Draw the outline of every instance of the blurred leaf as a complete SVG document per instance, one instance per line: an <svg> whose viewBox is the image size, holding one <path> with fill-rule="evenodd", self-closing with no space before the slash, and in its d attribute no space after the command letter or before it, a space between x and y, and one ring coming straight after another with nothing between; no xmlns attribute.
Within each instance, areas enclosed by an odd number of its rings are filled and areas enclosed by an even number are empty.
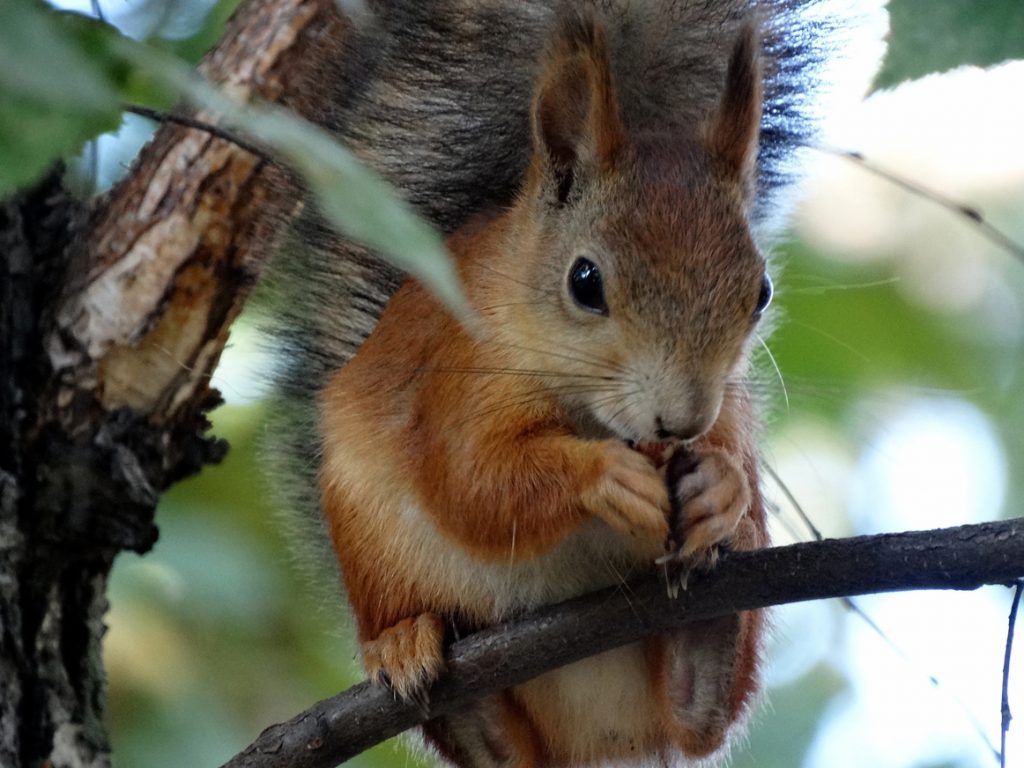
<svg viewBox="0 0 1024 768"><path fill-rule="evenodd" d="M57 159L77 151L89 139L120 124L120 101L166 102L168 92L179 93L261 143L300 173L327 218L352 238L372 248L419 279L464 320L471 317L457 274L439 233L411 209L380 176L361 164L326 132L279 107L238 104L201 79L180 59L126 38L108 25L74 14L59 14L29 0L6 0L0 7L0 196L37 179Z"/></svg>
<svg viewBox="0 0 1024 768"><path fill-rule="evenodd" d="M197 63L204 54L215 44L222 34L225 23L239 4L240 0L217 0L207 15L199 30L193 35L177 40L169 41L168 49L174 54L190 63Z"/></svg>
<svg viewBox="0 0 1024 768"><path fill-rule="evenodd" d="M72 111L29 98L20 98L0 93L0 199L21 187L35 183L58 159L75 154L92 138L105 132L116 129L120 122L120 109L107 112L86 110Z"/></svg>
<svg viewBox="0 0 1024 768"><path fill-rule="evenodd" d="M816 259L806 248L794 243L787 246L786 266L777 295L781 319L778 331L770 339L771 349L784 376L792 407L839 419L856 396L900 381L903 386L975 391L983 382L983 373L991 365L983 350L960 341L956 333L966 326L962 319L939 316L908 302L883 266L856 266ZM762 366L757 377L773 387L779 386L771 368ZM813 275L816 284L808 287L802 279ZM866 285L853 291L848 286Z"/></svg>
<svg viewBox="0 0 1024 768"><path fill-rule="evenodd" d="M123 57L112 51L111 40L120 38L121 34L116 28L104 22L77 13L63 12L55 15L60 31L66 40L74 44L77 48L104 77L108 86L113 89L118 100L118 109L125 102L139 103L156 108L165 108L171 106L177 98L176 92L165 84L161 79L133 66Z"/></svg>
<svg viewBox="0 0 1024 768"><path fill-rule="evenodd" d="M934 72L942 72L965 64L988 66L1013 58L1024 58L1024 3L1019 0L940 0L889 0L890 29L888 52L874 84L875 89L892 87L906 80L915 79Z"/></svg>
<svg viewBox="0 0 1024 768"><path fill-rule="evenodd" d="M68 34L58 13L30 0L4 0L0 5L0 197L35 181L58 159L79 151L86 141L120 125L120 100L99 57L84 52Z"/></svg>
<svg viewBox="0 0 1024 768"><path fill-rule="evenodd" d="M321 212L336 226L357 241L374 249L401 269L410 272L465 321L472 317L452 261L438 232L410 208L384 179L361 163L325 131L282 108L272 105L246 105L235 102L202 79L181 60L121 37L112 41L115 50L140 69L181 93L203 109L220 115L223 122L268 148L298 172L316 197Z"/></svg>
<svg viewBox="0 0 1024 768"><path fill-rule="evenodd" d="M59 12L31 0L10 0L0 3L0 197L37 180L56 160L77 154L88 140L119 127L121 120L121 106L124 101L140 102L155 107L167 107L174 99L173 92L111 51L109 40L120 33L105 23L74 13Z"/></svg>
<svg viewBox="0 0 1024 768"><path fill-rule="evenodd" d="M85 54L70 40L61 20L62 15L30 0L8 0L0 6L0 85L8 95L36 98L43 102L92 111L103 111L117 105L116 92L110 87L96 58Z"/></svg>
<svg viewBox="0 0 1024 768"><path fill-rule="evenodd" d="M789 768L803 764L801 758L806 752L816 732L821 713L833 698L847 689L846 682L829 666L819 664L806 675L791 684L772 688L767 694L769 706L762 705L763 711L754 716L747 744L734 750L730 764L734 768Z"/></svg>

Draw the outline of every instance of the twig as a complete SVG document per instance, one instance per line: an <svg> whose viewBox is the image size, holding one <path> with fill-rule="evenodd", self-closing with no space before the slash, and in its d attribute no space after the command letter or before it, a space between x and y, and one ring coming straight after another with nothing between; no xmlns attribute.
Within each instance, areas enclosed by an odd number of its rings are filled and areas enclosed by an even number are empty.
<svg viewBox="0 0 1024 768"><path fill-rule="evenodd" d="M428 719L462 708L484 695L522 683L549 670L671 628L737 611L802 601L872 593L921 589L973 589L985 584L1004 584L1024 577L1024 518L931 531L879 535L792 545L753 552L726 553L712 573L693 574L689 587L677 600L668 599L662 579L655 573L622 589L622 585L539 610L518 620L481 631L451 645L446 674L431 692L429 712L395 699L390 693L365 682L318 704L287 722L267 728L251 746L225 764L225 768L331 768L374 745Z"/></svg>
<svg viewBox="0 0 1024 768"><path fill-rule="evenodd" d="M1001 735L1000 764L1001 768L1006 768L1006 739L1012 717L1009 704L1009 672L1012 653L1012 647L1018 609L1024 589L1024 580L1017 580L1016 586L1008 621L1008 630L1004 658L1002 680L1001 705Z"/></svg>
<svg viewBox="0 0 1024 768"><path fill-rule="evenodd" d="M796 512L801 521L810 532L814 540L819 541L823 541L824 537L786 483L782 479L774 467L763 461L762 465L766 472L772 479L776 485L782 492L793 508Z"/></svg>
<svg viewBox="0 0 1024 768"><path fill-rule="evenodd" d="M125 104L121 106L124 111L144 117L162 123L170 123L201 131L234 144L258 157L268 163L273 164L277 161L263 149L243 139L232 131L210 123L186 116L166 112L135 104Z"/></svg>
<svg viewBox="0 0 1024 768"><path fill-rule="evenodd" d="M844 596L839 599L843 606L859 618L898 656L910 667L925 677L931 686L948 696L962 711L978 737L990 752L996 761L1000 760L1001 750L996 747L976 715L964 701L944 685L937 676L919 667L907 652L903 650L859 604L849 596ZM814 524L809 515L773 467L764 462L765 470L788 500L802 522L809 530L814 540L819 541L825 540L822 534Z"/></svg>
<svg viewBox="0 0 1024 768"><path fill-rule="evenodd" d="M850 160L865 170L898 186L909 192L950 210L966 219L979 230L980 234L994 244L1008 252L1020 261L1024 263L1024 244L1019 243L1000 229L991 224L977 208L959 202L937 191L881 167L868 160L861 152L844 150L824 145L813 145L815 149Z"/></svg>

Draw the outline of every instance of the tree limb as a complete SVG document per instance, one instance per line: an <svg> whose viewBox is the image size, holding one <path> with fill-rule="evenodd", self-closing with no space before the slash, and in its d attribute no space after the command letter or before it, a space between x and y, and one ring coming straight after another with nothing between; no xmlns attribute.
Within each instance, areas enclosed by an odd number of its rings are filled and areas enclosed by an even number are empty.
<svg viewBox="0 0 1024 768"><path fill-rule="evenodd" d="M1012 520L928 531L878 535L791 545L753 552L726 553L712 572L692 575L688 589L675 600L668 598L662 577L654 574L638 581L586 595L485 630L455 642L450 648L447 672L431 692L429 713L396 699L390 692L365 682L318 704L288 721L266 729L252 744L222 768L330 768L385 740L432 717L458 709L487 694L520 684L549 670L671 628L737 611L810 600L884 592L927 589L973 589L986 584L1006 584L1024 576L1024 517Z"/></svg>
<svg viewBox="0 0 1024 768"><path fill-rule="evenodd" d="M166 124L140 154L131 173L108 194L86 207L70 199L60 187L58 174L0 203L0 765L12 768L43 765L106 766L110 760L103 718L105 680L100 663L107 576L118 551L145 552L157 538L153 517L160 490L224 455L225 443L205 436L206 413L220 398L208 383L231 328L299 196L281 168L205 131ZM318 83L333 72L323 64L327 51L346 46L350 24L332 0L248 0L241 4L217 47L203 60L202 73L238 97L280 103L305 117L319 118Z"/></svg>

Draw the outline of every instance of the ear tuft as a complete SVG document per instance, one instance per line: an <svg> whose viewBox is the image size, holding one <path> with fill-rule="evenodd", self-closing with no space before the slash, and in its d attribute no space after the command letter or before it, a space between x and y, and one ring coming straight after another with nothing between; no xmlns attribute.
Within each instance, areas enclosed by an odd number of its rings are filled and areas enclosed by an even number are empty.
<svg viewBox="0 0 1024 768"><path fill-rule="evenodd" d="M558 204L563 204L578 180L583 176L605 170L612 165L625 142L625 133L620 121L607 44L602 27L591 15L571 11L563 17L542 66L534 100L533 115L535 159L554 179Z"/></svg>
<svg viewBox="0 0 1024 768"><path fill-rule="evenodd" d="M717 159L728 176L743 186L747 195L753 191L763 93L758 26L752 21L747 21L741 28L729 61L723 95L705 130L705 138L711 155Z"/></svg>

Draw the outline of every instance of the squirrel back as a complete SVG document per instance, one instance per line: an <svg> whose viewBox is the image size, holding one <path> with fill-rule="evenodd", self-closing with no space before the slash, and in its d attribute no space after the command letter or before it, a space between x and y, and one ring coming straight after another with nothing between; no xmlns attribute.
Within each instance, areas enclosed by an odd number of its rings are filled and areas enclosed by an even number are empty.
<svg viewBox="0 0 1024 768"><path fill-rule="evenodd" d="M576 8L593 14L606 32L626 131L693 126L712 110L721 91L731 46L743 21L755 18L761 30L761 63L764 101L750 218L758 239L771 237L783 218L787 190L798 176L794 153L814 135L822 73L840 43L846 15L821 13L831 3L820 0L651 0L590 0L575 3L553 0L368 0L366 11L353 17L345 43L325 41L319 54L323 77L310 87L321 110L320 122L389 181L426 217L447 234L453 232L476 214L509 205L522 183L531 154L530 105L541 57L563 8ZM400 271L333 232L308 204L296 220L287 244L271 266L267 282L276 302L266 326L279 357L266 453L273 474L286 479L276 486L282 507L294 511L297 528L311 527L307 540L323 548L325 563L333 562L320 521L317 470L320 452L315 401L330 375L350 359L374 327L385 304L403 280Z"/></svg>

